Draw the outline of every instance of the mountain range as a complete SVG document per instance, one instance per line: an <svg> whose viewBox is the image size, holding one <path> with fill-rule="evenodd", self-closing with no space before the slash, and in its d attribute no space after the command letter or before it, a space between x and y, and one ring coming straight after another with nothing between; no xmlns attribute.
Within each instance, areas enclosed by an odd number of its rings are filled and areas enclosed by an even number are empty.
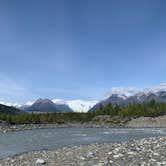
<svg viewBox="0 0 166 166"><path fill-rule="evenodd" d="M37 101L33 102L28 102L25 104L18 107L24 110L29 111L37 110L41 112L45 112L46 109L47 111L48 112L88 112L97 102L98 101L93 101L75 100L70 100L66 101L61 99L56 99L52 100L46 99L38 99Z"/></svg>
<svg viewBox="0 0 166 166"><path fill-rule="evenodd" d="M54 100L46 99L39 99L34 102L27 102L26 104L10 103L0 102L0 104L11 106L18 108L22 110L29 111L48 112L83 112L94 111L98 109L102 106L106 106L111 103L111 104L116 105L114 104L123 105L127 105L134 102L134 103L138 103L147 102L153 99L157 101L158 102L166 102L166 84L163 85L158 86L160 87L148 88L144 89L131 94L127 93L124 93L124 89L120 94L119 91L118 91L111 94L110 95L107 99L100 101L99 102L94 100L90 101L80 100L72 100L52 99Z"/></svg>
<svg viewBox="0 0 166 166"><path fill-rule="evenodd" d="M131 96L127 96L123 94L113 94L108 98L104 100L101 101L92 107L89 111L94 111L98 109L102 106L102 107L106 106L111 103L113 105L127 105L131 103L140 103L147 102L154 99L157 102L166 102L166 91L157 91L155 92L140 92L135 94Z"/></svg>
<svg viewBox="0 0 166 166"><path fill-rule="evenodd" d="M68 100L56 99L52 99L54 100L50 100L49 103L51 103L52 106L54 102L55 106L56 104L56 107L61 107L61 109L63 105L65 107L67 106L75 112L88 112L88 110L92 108L98 101L92 100L88 101L82 100ZM25 110L32 110L28 107L31 107L36 101L35 102L29 101L24 104L16 103L6 102L0 101L0 104L7 105L7 106L11 106ZM39 102L42 99L38 99ZM47 101L50 99L45 100ZM50 102L52 101L53 103Z"/></svg>
<svg viewBox="0 0 166 166"><path fill-rule="evenodd" d="M102 106L106 106L111 103L111 104L116 105L114 104L123 105L127 105L131 103L140 103L147 102L153 99L158 102L166 102L166 91L162 90L163 91L159 91L151 92L153 91L144 92L140 92L130 96L128 96L124 94L113 94L109 97L106 99L99 102L95 101L86 101L76 100L66 101L58 99L51 100L47 99L40 99L35 102L31 105L27 106L27 108L23 110L30 111L36 111L45 112L47 109L47 112L81 112L94 111L98 109Z"/></svg>
<svg viewBox="0 0 166 166"><path fill-rule="evenodd" d="M73 111L68 105L61 103L60 104L56 104L52 101L48 99L38 99L38 100L33 103L33 104L28 106L26 105L22 106L21 109L27 111L42 112L73 112Z"/></svg>
<svg viewBox="0 0 166 166"><path fill-rule="evenodd" d="M98 101L92 100L93 101L78 100L67 100L67 101L59 99L53 99L55 100L51 100L56 104L61 103L68 105L74 112L86 112L92 108Z"/></svg>

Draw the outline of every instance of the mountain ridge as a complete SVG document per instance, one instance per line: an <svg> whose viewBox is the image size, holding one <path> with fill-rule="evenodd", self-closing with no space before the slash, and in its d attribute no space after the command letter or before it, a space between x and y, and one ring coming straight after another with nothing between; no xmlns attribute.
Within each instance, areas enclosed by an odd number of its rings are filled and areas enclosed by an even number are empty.
<svg viewBox="0 0 166 166"><path fill-rule="evenodd" d="M24 113L26 113L21 110L17 108L11 106L7 106L3 104L0 104L0 114L5 114L12 115L16 115Z"/></svg>
<svg viewBox="0 0 166 166"><path fill-rule="evenodd" d="M138 103L149 102L151 100L155 100L157 102L166 102L166 90L159 90L161 91L151 92L140 92L130 96L116 94L113 94L106 99L99 102L90 109L89 112L94 111L98 109L100 109L100 107L104 107L111 103L113 105L127 105L133 103Z"/></svg>
<svg viewBox="0 0 166 166"><path fill-rule="evenodd" d="M50 100L57 105L66 105L71 108L74 112L88 112L88 110L92 108L98 101L92 100L93 101L89 100L90 101L86 100L78 100L80 99L74 100L68 100L56 99L52 99L54 100ZM28 102L25 104L21 105L22 110L23 109L26 109L32 105L33 104L35 103L33 102ZM39 97L38 101L40 99Z"/></svg>
<svg viewBox="0 0 166 166"><path fill-rule="evenodd" d="M39 99L35 101L32 105L23 107L21 108L25 110L26 111L28 111L33 112L31 111L38 112L73 112L73 110L71 108L64 104L56 104L52 101L49 99L43 99L39 98Z"/></svg>

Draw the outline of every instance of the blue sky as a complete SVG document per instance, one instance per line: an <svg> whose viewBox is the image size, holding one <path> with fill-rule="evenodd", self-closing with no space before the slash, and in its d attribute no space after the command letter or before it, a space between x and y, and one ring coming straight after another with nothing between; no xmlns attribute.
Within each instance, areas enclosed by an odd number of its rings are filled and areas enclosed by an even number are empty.
<svg viewBox="0 0 166 166"><path fill-rule="evenodd" d="M166 9L166 0L83 0L0 0L0 100L24 102L24 101L33 100L39 97L70 99L99 100L105 97L105 94L115 87L131 87L140 88L158 85L165 82L166 78Z"/></svg>

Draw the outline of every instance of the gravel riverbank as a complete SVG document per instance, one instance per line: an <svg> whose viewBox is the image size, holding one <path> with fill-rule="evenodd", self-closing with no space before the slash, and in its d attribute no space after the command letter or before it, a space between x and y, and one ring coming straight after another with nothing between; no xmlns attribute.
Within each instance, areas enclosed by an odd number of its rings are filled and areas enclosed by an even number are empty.
<svg viewBox="0 0 166 166"><path fill-rule="evenodd" d="M57 128L68 128L66 127L73 128L112 128L116 127L127 128L166 128L166 115L153 118L151 117L143 117L130 119L125 119L125 118L118 121L120 119L115 119L113 120L110 116L106 115L105 116L101 116L95 117L93 121L88 122L84 123L73 123L55 124L32 124L14 125L10 125L5 122L0 121L0 133L3 133L15 131L29 130L34 129L38 129Z"/></svg>
<svg viewBox="0 0 166 166"><path fill-rule="evenodd" d="M4 124L0 124L0 133L4 133L9 132L18 131L29 130L36 129L40 129L57 128L102 128L119 127L123 127L125 126L114 124L106 124L104 123L100 124L96 124L92 122L90 123L74 123L58 124L30 124L14 125Z"/></svg>
<svg viewBox="0 0 166 166"><path fill-rule="evenodd" d="M146 128L150 127L155 128L161 128L166 127L166 115L162 116L156 117L141 117L134 119L131 120L126 123L126 126L129 127L142 128L146 127Z"/></svg>
<svg viewBox="0 0 166 166"><path fill-rule="evenodd" d="M98 144L84 145L76 147L76 146L69 148L65 148L53 151L46 151L32 152L26 153L2 160L0 160L0 166L34 166L38 165L55 166L112 166L110 165L117 166L125 166L129 165L132 166L166 166L166 137L156 137L154 138L149 138L123 143L117 143L107 144L109 143L102 144Z"/></svg>

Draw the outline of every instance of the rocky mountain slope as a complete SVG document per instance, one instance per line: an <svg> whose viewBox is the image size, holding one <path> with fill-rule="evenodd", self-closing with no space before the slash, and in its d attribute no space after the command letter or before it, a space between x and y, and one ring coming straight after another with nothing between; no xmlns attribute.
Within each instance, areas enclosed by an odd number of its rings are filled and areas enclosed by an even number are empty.
<svg viewBox="0 0 166 166"><path fill-rule="evenodd" d="M110 97L105 100L102 101L98 103L88 111L94 111L101 108L102 107L106 106L111 103L111 104L116 105L114 104L123 105L127 105L134 102L135 103L140 103L147 102L154 99L157 102L166 102L166 91L159 91L155 92L141 92L134 94L136 95L129 96L116 94L112 94Z"/></svg>
<svg viewBox="0 0 166 166"><path fill-rule="evenodd" d="M92 101L76 100L67 100L57 99L53 99L55 100L50 100L50 102L54 102L51 105L54 103L58 108L60 106L62 109L62 106L67 107L71 109L72 111L77 112L88 112L88 110L92 108L97 102L98 101L92 100ZM24 110L30 109L28 108L30 107L35 103L33 102L28 102L20 107ZM67 108L65 108L66 111Z"/></svg>
<svg viewBox="0 0 166 166"><path fill-rule="evenodd" d="M43 112L73 112L73 110L65 104L59 103L61 104L56 104L50 100L48 99L39 99L31 105L29 106L23 106L22 109L26 111L30 111Z"/></svg>

